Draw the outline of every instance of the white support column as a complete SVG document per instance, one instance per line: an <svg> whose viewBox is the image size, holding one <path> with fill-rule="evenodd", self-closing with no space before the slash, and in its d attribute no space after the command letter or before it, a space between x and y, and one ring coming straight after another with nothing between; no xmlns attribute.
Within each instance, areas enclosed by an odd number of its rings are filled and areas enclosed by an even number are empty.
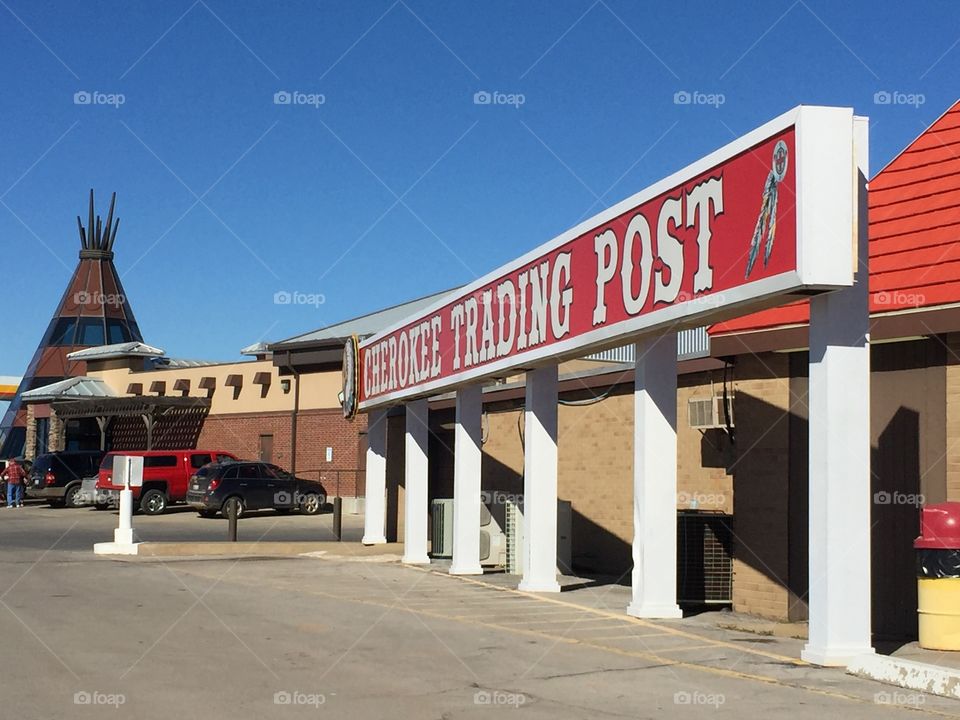
<svg viewBox="0 0 960 720"><path fill-rule="evenodd" d="M480 552L479 542L480 538L482 437L482 385L476 384L458 389L456 396L456 417L454 459L453 555L450 573L457 575L474 575L483 573L479 560Z"/></svg>
<svg viewBox="0 0 960 720"><path fill-rule="evenodd" d="M386 461L387 410L373 410L368 415L366 463L366 484L364 505L365 511L363 545L386 544L385 528Z"/></svg>
<svg viewBox="0 0 960 720"><path fill-rule="evenodd" d="M676 600L677 530L677 442L676 433L677 411L677 334L673 331L660 335L647 337L636 343L634 406L634 523L632 587L632 600L627 609L629 615L642 618L680 618L682 614Z"/></svg>
<svg viewBox="0 0 960 720"><path fill-rule="evenodd" d="M406 402L405 465L404 536L404 551L402 562L410 564L430 564L427 551L428 541L428 403L425 398Z"/></svg>
<svg viewBox="0 0 960 720"><path fill-rule="evenodd" d="M524 554L523 577L519 585L519 590L537 592L560 592L560 587L557 581L557 433L558 367L554 365L526 372L524 454Z"/></svg>
<svg viewBox="0 0 960 720"><path fill-rule="evenodd" d="M818 665L845 666L856 656L874 652L871 646L871 577L870 370L867 240L868 125L866 119L854 118L854 144L859 171L858 196L858 253L857 282L852 287L812 298L810 312L809 418L809 640L802 653L802 659Z"/></svg>

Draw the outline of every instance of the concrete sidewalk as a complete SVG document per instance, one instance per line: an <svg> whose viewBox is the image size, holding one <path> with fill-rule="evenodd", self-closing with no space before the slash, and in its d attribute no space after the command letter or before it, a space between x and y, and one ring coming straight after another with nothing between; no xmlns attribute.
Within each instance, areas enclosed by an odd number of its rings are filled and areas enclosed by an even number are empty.
<svg viewBox="0 0 960 720"><path fill-rule="evenodd" d="M188 558L209 557L230 558L253 557L286 557L304 555L315 557L328 557L343 560L351 558L381 558L387 561L398 561L403 551L402 544L395 543L373 546L333 541L300 542L267 541L247 542L222 542L148 542L139 544L137 558Z"/></svg>

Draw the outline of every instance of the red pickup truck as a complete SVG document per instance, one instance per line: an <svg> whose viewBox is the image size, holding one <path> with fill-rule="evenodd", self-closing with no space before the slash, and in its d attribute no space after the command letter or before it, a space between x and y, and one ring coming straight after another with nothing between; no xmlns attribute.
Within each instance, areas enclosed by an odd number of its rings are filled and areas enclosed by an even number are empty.
<svg viewBox="0 0 960 720"><path fill-rule="evenodd" d="M135 508L148 515L163 514L169 503L184 502L190 477L201 467L212 462L237 461L236 457L230 453L222 451L186 449L187 450L121 451L111 452L105 455L100 465L96 489L95 507L102 509L119 504L119 493L123 486L113 484L112 479L114 457L121 455L143 456L144 460L143 486L132 488Z"/></svg>

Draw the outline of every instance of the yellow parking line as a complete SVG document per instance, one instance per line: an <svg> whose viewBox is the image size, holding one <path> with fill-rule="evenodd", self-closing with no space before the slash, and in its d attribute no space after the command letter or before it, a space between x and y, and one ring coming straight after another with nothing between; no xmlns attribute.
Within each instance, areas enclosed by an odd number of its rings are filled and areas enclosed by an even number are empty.
<svg viewBox="0 0 960 720"><path fill-rule="evenodd" d="M532 619L536 619L558 615L564 615L570 612L562 609L560 610L529 612L525 610L508 613L515 619L521 619L521 613L525 613ZM474 613L467 615L456 615L455 618L481 618L496 619L503 618L508 611L496 613ZM453 608L459 611L463 608Z"/></svg>
<svg viewBox="0 0 960 720"><path fill-rule="evenodd" d="M520 624L525 625L560 624L575 624L579 626L591 622L596 622L596 619L590 620L582 620L582 615L578 615L570 618L560 618L544 620L530 620L530 621L511 619L504 620L496 624L512 625L516 625ZM603 622L610 622L604 619Z"/></svg>
<svg viewBox="0 0 960 720"><path fill-rule="evenodd" d="M716 649L717 646L715 643L705 644L685 646L669 648L658 648L657 653L672 652L679 652L691 650L708 649Z"/></svg>
<svg viewBox="0 0 960 720"><path fill-rule="evenodd" d="M613 641L641 639L656 637L660 637L669 636L669 633L664 633L656 632L654 633L634 634L622 635L591 636L583 639L590 641Z"/></svg>
<svg viewBox="0 0 960 720"><path fill-rule="evenodd" d="M533 595L521 591L492 584L464 576L448 576L452 579L492 588L507 593L530 597L535 597L543 602L565 607L575 608L583 611L624 621L630 624L664 631L677 636L700 641L705 641L718 646L735 649L739 652L743 652L800 666L809 666L806 662L797 658L752 648L721 640L716 640L687 631L647 621L627 615L580 605L544 595ZM410 568L425 572L434 572L425 568Z"/></svg>
<svg viewBox="0 0 960 720"><path fill-rule="evenodd" d="M666 632L651 632L653 633L633 634L626 634L603 636L594 636L598 639L613 640L626 640L641 639L653 637L660 637L671 636L671 634ZM592 628L595 629L602 629L600 628Z"/></svg>

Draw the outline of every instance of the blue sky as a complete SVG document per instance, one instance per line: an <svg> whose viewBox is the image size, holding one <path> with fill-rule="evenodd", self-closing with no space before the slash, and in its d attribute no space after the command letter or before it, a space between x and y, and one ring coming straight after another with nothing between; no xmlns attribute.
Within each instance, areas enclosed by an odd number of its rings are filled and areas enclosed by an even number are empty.
<svg viewBox="0 0 960 720"><path fill-rule="evenodd" d="M4 262L4 341L0 350L0 375L23 372L77 260L76 214L84 213L88 188L97 189L100 213L116 189L121 220L116 262L146 340L181 358L232 359L249 342L276 340L473 279L799 103L845 105L872 119L871 162L874 173L960 96L955 79L960 69L960 6L952 2L822 2L818 1L638 3L621 0L558 0L522 3L397 0L286 2L191 0L80 3L4 0L0 4L0 55L5 98L0 115L0 236ZM299 303L277 304L276 293L298 293ZM499 93L488 103L474 101L482 93Z"/></svg>

